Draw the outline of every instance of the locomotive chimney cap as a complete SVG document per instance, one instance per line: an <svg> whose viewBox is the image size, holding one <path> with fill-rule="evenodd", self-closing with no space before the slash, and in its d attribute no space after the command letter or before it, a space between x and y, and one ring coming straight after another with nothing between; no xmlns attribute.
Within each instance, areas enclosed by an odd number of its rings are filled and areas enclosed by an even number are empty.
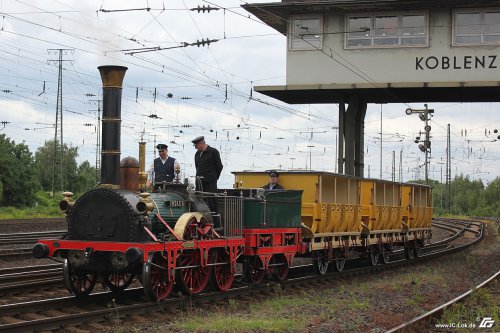
<svg viewBox="0 0 500 333"><path fill-rule="evenodd" d="M98 67L103 85L103 87L110 88L122 88L122 85L125 73L128 68L123 66L106 65L104 66L98 66Z"/></svg>

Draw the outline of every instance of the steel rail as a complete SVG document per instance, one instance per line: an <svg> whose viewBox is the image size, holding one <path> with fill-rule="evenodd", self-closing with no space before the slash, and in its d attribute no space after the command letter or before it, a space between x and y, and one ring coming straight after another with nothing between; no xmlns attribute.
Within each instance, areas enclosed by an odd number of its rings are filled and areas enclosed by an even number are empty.
<svg viewBox="0 0 500 333"><path fill-rule="evenodd" d="M385 332L388 333L393 333L401 331L407 330L411 327L416 325L424 321L430 320L431 318L435 317L445 309L463 300L470 295L475 291L486 286L493 281L500 275L500 271L498 271L487 279L475 287L471 289L459 296L441 305L434 309L427 312L406 322Z"/></svg>

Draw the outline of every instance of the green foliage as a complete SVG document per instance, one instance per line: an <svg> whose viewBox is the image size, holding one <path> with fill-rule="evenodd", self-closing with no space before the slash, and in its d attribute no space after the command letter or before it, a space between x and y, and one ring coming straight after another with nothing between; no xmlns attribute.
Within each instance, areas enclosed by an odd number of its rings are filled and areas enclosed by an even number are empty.
<svg viewBox="0 0 500 333"><path fill-rule="evenodd" d="M430 184L433 188L433 205L435 214L438 215L450 214L455 215L492 216L500 216L500 177L493 180L486 188L481 180L472 180L467 176L460 175L455 177L450 184L450 209L447 208L447 196L448 194L446 185L433 180Z"/></svg>
<svg viewBox="0 0 500 333"><path fill-rule="evenodd" d="M64 215L61 211L58 206L59 201L62 199L62 196L50 197L49 193L41 191L38 191L34 197L34 204L28 207L14 207L10 206L4 207L0 207L0 219L21 219L34 218L57 217L63 217Z"/></svg>
<svg viewBox="0 0 500 333"><path fill-rule="evenodd" d="M0 137L0 182L2 185L2 194L0 203L4 206L12 206L17 207L26 206L30 206L34 204L34 197L35 193L39 187L36 170L33 161L32 155L28 148L24 143L18 144L6 137L3 133Z"/></svg>
<svg viewBox="0 0 500 333"><path fill-rule="evenodd" d="M3 133L0 137L0 215L4 218L22 218L42 216L61 216L61 213L58 208L58 203L63 197L57 194L61 189L61 169L55 170L55 194L53 199L48 194L52 189L52 184L54 149L54 141L48 141L43 146L38 148L34 156L24 143L18 144L8 138ZM62 190L77 193L83 193L94 187L96 183L96 170L87 160L78 166L76 160L77 154L77 148L64 145L64 167L62 176L64 183Z"/></svg>
<svg viewBox="0 0 500 333"><path fill-rule="evenodd" d="M78 166L77 173L74 179L72 186L72 191L76 193L82 193L87 191L93 188L96 184L96 168L90 165L89 161L85 161Z"/></svg>
<svg viewBox="0 0 500 333"><path fill-rule="evenodd" d="M63 152L62 156L63 160L63 169L61 173L60 162L61 156L54 154L56 144L59 151L59 141L49 140L43 146L38 148L35 154L35 164L38 171L40 184L45 191L52 191L53 174L54 176L54 192L63 191L69 191L76 192L73 185L77 176L77 164L76 159L78 156L78 151L77 147L69 147L65 143L63 146ZM56 158L55 164L56 168L54 171L54 158ZM61 186L61 176L62 178L62 189Z"/></svg>

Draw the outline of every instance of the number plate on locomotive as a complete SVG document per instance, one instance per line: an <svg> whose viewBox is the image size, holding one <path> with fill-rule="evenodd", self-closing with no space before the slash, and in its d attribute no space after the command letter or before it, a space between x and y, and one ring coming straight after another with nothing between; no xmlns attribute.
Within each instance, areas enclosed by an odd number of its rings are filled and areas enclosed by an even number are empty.
<svg viewBox="0 0 500 333"><path fill-rule="evenodd" d="M185 204L183 200L173 200L168 203L170 203L169 206L172 207L181 207L185 206Z"/></svg>

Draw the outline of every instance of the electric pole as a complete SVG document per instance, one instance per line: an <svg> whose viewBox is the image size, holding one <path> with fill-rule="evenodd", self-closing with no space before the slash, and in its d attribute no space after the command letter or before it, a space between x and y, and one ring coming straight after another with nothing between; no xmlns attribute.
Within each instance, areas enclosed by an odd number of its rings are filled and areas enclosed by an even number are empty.
<svg viewBox="0 0 500 333"><path fill-rule="evenodd" d="M447 192L446 199L446 209L447 207L449 214L451 211L451 207L450 203L451 199L451 150L450 129L450 124L448 124L447 127L447 137L446 158L446 188Z"/></svg>
<svg viewBox="0 0 500 333"><path fill-rule="evenodd" d="M58 60L48 60L48 63L58 63L58 85L56 107L56 116L54 140L53 172L52 177L52 194L54 197L56 172L56 165L59 164L60 180L60 192L64 191L64 156L63 133L63 128L62 85L62 79L63 61L73 61L71 60L63 60L63 54L67 54L69 52L73 53L75 50L65 49L48 49L48 54L59 54Z"/></svg>

